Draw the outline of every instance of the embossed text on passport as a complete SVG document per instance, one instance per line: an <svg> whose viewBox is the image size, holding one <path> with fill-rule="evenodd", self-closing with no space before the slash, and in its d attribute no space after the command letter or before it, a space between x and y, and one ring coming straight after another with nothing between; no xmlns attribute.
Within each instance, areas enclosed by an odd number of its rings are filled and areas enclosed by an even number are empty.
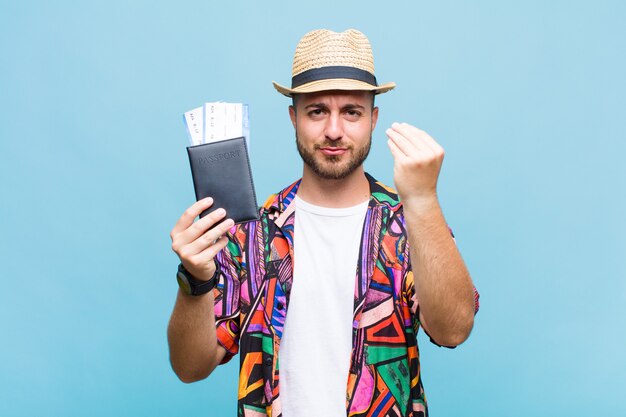
<svg viewBox="0 0 626 417"><path fill-rule="evenodd" d="M236 158L238 158L240 154L239 150L233 151L221 153L213 155L209 155L197 158L198 163L203 165L206 164L212 164L221 161Z"/></svg>

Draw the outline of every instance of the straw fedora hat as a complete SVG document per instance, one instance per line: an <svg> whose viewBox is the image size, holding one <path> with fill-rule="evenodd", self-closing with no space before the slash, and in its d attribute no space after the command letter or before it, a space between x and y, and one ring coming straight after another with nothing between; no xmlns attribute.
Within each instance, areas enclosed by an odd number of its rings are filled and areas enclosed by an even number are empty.
<svg viewBox="0 0 626 417"><path fill-rule="evenodd" d="M356 90L371 91L377 94L386 92L396 87L394 82L378 85L374 72L373 54L369 41L365 35L358 30L352 29L339 33L324 29L312 31L304 35L296 47L293 63L291 89L272 81L276 90L286 96L291 97L295 94L332 90Z"/></svg>

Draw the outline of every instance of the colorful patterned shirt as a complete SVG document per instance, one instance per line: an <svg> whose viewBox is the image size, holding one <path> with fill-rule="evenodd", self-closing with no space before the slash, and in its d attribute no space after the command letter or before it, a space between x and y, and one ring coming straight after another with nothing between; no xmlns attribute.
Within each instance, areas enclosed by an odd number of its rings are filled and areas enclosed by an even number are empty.
<svg viewBox="0 0 626 417"><path fill-rule="evenodd" d="M355 282L351 361L346 390L346 408L348 416L400 416L425 417L428 413L420 374L419 355L416 337L419 327L419 308L415 292L402 206L396 193L366 174L370 185L371 196L365 218ZM240 369L238 399L238 417L281 416L278 355L293 279L293 246L295 206L292 202L300 185L299 180L268 199L260 211L260 220L233 227L229 233L229 245L216 256L221 269L220 281L214 291L217 340L228 351L223 364L240 351ZM476 312L478 308L478 294L475 292Z"/></svg>

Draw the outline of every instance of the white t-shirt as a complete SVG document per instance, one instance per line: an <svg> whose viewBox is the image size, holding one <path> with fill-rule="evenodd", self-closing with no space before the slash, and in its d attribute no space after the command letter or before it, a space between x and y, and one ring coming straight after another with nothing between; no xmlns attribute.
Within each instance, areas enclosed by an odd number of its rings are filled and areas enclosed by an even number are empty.
<svg viewBox="0 0 626 417"><path fill-rule="evenodd" d="M279 351L280 395L281 406L284 417L330 417L346 415L346 391L351 353L354 293L359 247L368 201L349 208L329 208L312 205L295 196L296 211L294 229L294 274L288 309Z"/></svg>

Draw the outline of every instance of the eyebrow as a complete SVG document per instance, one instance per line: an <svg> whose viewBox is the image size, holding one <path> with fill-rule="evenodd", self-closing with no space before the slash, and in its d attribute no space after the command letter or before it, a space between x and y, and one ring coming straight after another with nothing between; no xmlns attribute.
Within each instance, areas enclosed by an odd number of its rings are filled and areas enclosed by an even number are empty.
<svg viewBox="0 0 626 417"><path fill-rule="evenodd" d="M319 108L326 109L328 108L326 104L322 103L312 103L306 106L305 105L305 109L314 108Z"/></svg>
<svg viewBox="0 0 626 417"><path fill-rule="evenodd" d="M365 110L365 107L361 105L353 103L349 103L342 107L341 110L346 111L344 110L358 109ZM320 102L318 103L312 103L306 106L305 105L305 109L313 108L322 109L328 109L328 106L325 104Z"/></svg>
<svg viewBox="0 0 626 417"><path fill-rule="evenodd" d="M341 110L347 110L358 109L365 110L365 107L361 105L352 103L350 103L341 108L343 109Z"/></svg>

